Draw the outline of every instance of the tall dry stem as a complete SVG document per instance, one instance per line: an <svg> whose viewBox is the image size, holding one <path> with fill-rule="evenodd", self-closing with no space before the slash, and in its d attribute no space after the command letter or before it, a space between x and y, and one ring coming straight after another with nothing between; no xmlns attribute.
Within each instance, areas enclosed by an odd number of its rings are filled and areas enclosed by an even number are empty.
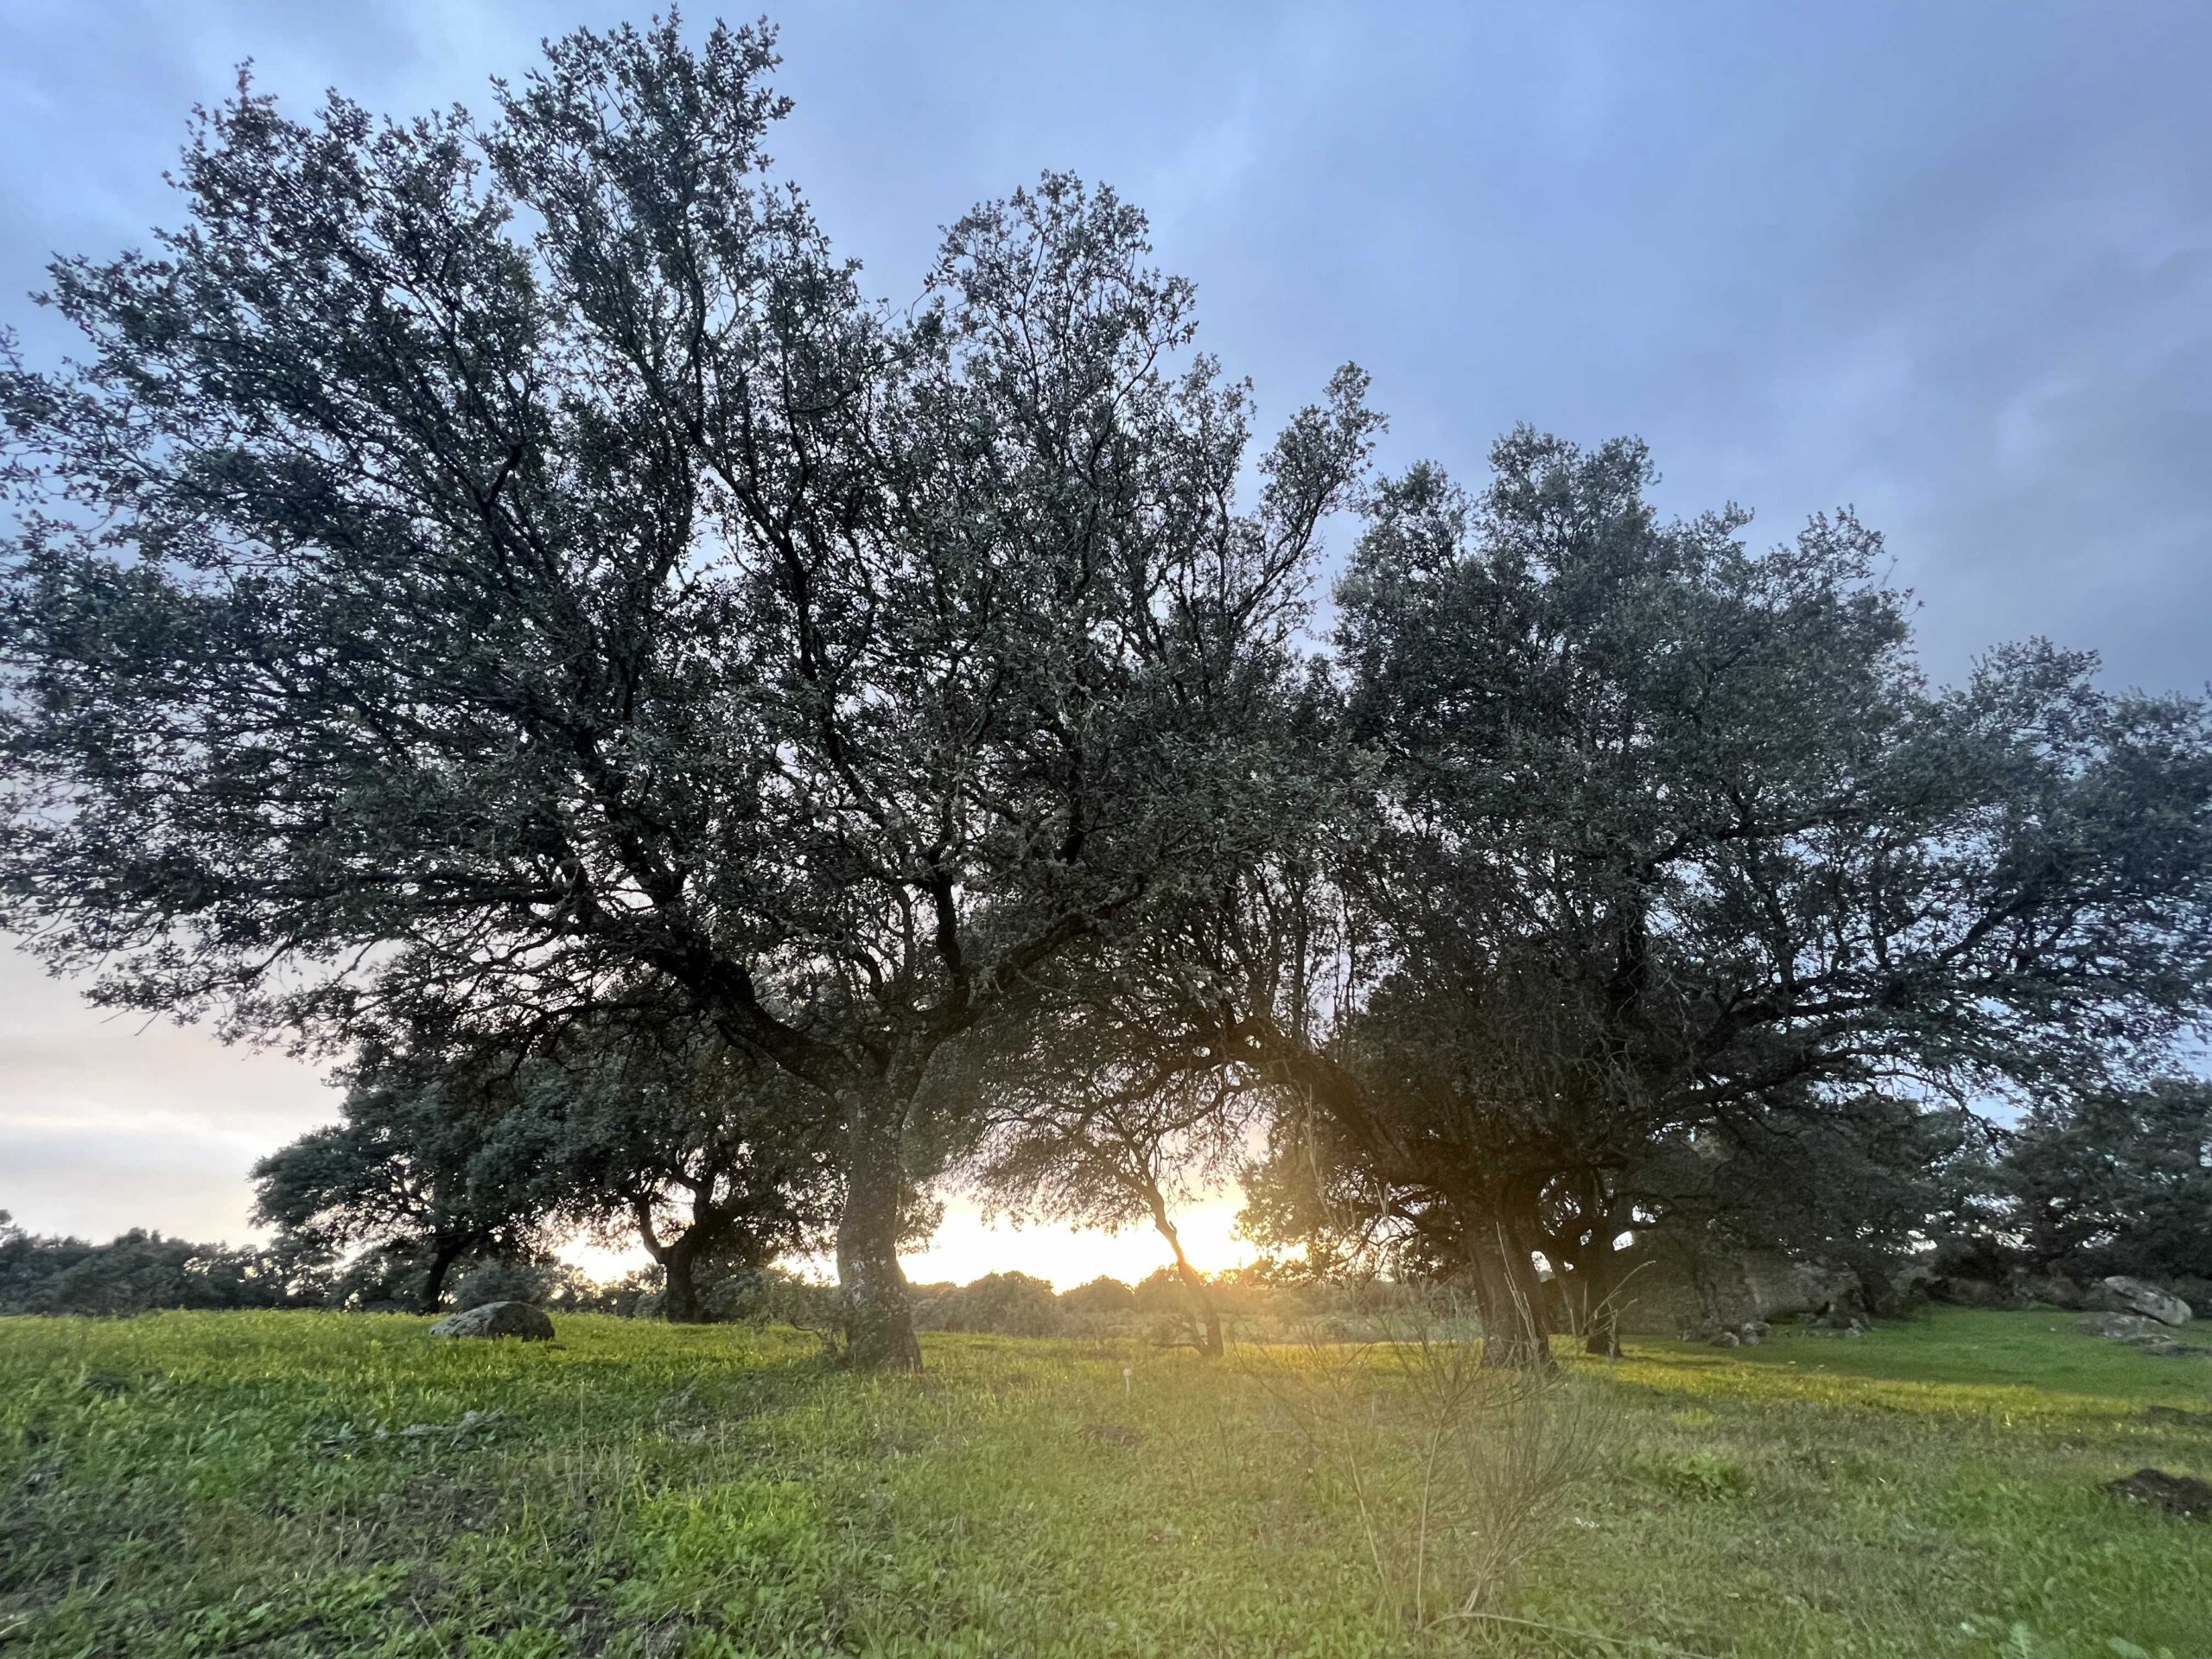
<svg viewBox="0 0 2212 1659"><path fill-rule="evenodd" d="M1554 1537L1574 1494L1599 1467L1608 1428L1601 1395L1572 1370L1485 1368L1476 1324L1448 1298L1389 1321L1381 1341L1336 1344L1311 1331L1293 1344L1243 1351L1242 1362L1344 1496L1357 1527L1382 1600L1395 1618L1419 1630L1444 1618L1466 1618L1497 1604L1519 1569Z"/></svg>

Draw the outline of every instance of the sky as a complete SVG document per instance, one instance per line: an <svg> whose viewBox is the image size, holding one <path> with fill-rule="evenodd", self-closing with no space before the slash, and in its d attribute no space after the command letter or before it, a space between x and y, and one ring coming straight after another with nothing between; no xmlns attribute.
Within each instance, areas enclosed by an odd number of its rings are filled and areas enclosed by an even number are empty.
<svg viewBox="0 0 2212 1659"><path fill-rule="evenodd" d="M1471 480L1492 437L1520 421L1586 442L1636 433L1652 445L1669 508L1755 507L1754 536L1783 540L1812 512L1848 504L1887 536L1891 581L1916 593L1923 659L1936 678L1955 678L1990 644L2035 633L2101 652L2112 685L2202 691L2212 667L2212 8L2198 3L1624 4L1066 5L1012 0L999 4L790 3L776 12L793 113L772 147L876 295L911 298L944 224L1052 168L1109 183L1150 213L1161 263L1198 284L1203 341L1279 416L1313 397L1338 362L1359 361L1390 422L1384 464L1429 458ZM373 7L130 0L9 0L0 10L0 316L45 363L68 343L27 300L54 252L111 253L180 216L163 181L193 104L220 100L249 57L260 87L305 114L329 86L391 115L486 102L487 79L525 72L543 36L643 14L608 4L388 0ZM251 1161L335 1111L315 1066L222 1047L202 1030L101 1015L23 957L0 951L0 1205L32 1229L105 1236L135 1224L198 1237L245 1237ZM1069 1285L1105 1271L1137 1278L1161 1260L1157 1240L990 1229L957 1201L935 1246L906 1262L918 1280L1020 1267ZM1185 1232L1202 1266L1243 1260L1228 1196L1196 1207Z"/></svg>

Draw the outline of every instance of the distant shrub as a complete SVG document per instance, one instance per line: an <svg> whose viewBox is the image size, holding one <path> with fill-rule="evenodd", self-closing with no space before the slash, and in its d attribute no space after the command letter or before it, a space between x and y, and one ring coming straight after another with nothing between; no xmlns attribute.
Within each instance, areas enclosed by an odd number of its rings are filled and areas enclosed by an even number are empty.
<svg viewBox="0 0 2212 1659"><path fill-rule="evenodd" d="M597 1287L578 1270L559 1261L506 1261L488 1258L472 1266L457 1278L451 1290L454 1306L465 1309L495 1301L516 1300L543 1307L568 1307L581 1310L594 1300Z"/></svg>
<svg viewBox="0 0 2212 1659"><path fill-rule="evenodd" d="M1057 1300L1063 1312L1071 1315L1109 1316L1135 1313L1138 1305L1133 1288L1117 1279L1104 1275L1060 1294Z"/></svg>
<svg viewBox="0 0 2212 1659"><path fill-rule="evenodd" d="M915 1323L921 1329L1027 1337L1058 1335L1062 1327L1061 1309L1051 1285L1044 1281L1017 1271L990 1274L963 1286L916 1298Z"/></svg>
<svg viewBox="0 0 2212 1659"><path fill-rule="evenodd" d="M1133 1302L1137 1310L1150 1314L1183 1312L1188 1306L1188 1294L1173 1268L1162 1267L1146 1276L1133 1287Z"/></svg>
<svg viewBox="0 0 2212 1659"><path fill-rule="evenodd" d="M838 1313L836 1287L807 1279L780 1267L742 1268L720 1274L701 1287L701 1300L713 1322L785 1325L812 1330L824 1329L836 1322Z"/></svg>
<svg viewBox="0 0 2212 1659"><path fill-rule="evenodd" d="M197 1243L134 1229L102 1245L75 1238L33 1236L12 1226L6 1211L0 1211L0 1313L126 1315L162 1309L266 1308L286 1306L299 1299L296 1277L286 1261L272 1252Z"/></svg>
<svg viewBox="0 0 2212 1659"><path fill-rule="evenodd" d="M582 1311L602 1312L625 1318L649 1317L641 1306L650 1298L657 1306L662 1274L658 1267L650 1265L633 1268L617 1279L596 1283L578 1305Z"/></svg>

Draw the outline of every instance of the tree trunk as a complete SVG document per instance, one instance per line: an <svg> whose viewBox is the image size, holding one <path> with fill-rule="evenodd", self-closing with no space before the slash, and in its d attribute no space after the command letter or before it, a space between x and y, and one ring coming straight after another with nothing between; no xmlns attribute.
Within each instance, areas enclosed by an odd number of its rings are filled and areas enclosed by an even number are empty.
<svg viewBox="0 0 2212 1659"><path fill-rule="evenodd" d="M1593 1236L1585 1250L1578 1272L1583 1314L1584 1351L1588 1356L1606 1358L1620 1358L1618 1306L1615 1300L1618 1286L1612 1236Z"/></svg>
<svg viewBox="0 0 2212 1659"><path fill-rule="evenodd" d="M1224 1351L1218 1310L1202 1274L1190 1262L1179 1242L1179 1235L1167 1212L1163 1195L1154 1187L1147 1193L1155 1227L1172 1249L1178 1275L1191 1301L1198 1350L1203 1357L1217 1357Z"/></svg>
<svg viewBox="0 0 2212 1659"><path fill-rule="evenodd" d="M661 1262L664 1274L663 1315L667 1323L702 1324L709 1321L696 1289L695 1269L698 1252L696 1226L667 1247Z"/></svg>
<svg viewBox="0 0 2212 1659"><path fill-rule="evenodd" d="M843 1321L843 1359L855 1370L918 1371L922 1368L908 1290L898 1258L903 1174L901 1154L905 1099L887 1086L849 1098L845 1204L838 1230L836 1251Z"/></svg>
<svg viewBox="0 0 2212 1659"><path fill-rule="evenodd" d="M1509 1206L1491 1205L1467 1229L1467 1246L1484 1330L1482 1363L1485 1368L1548 1369L1554 1363L1549 1344L1549 1324L1529 1248L1516 1236Z"/></svg>
<svg viewBox="0 0 2212 1659"><path fill-rule="evenodd" d="M1587 1357L1620 1358L1618 1297L1622 1282L1618 1268L1615 1239L1624 1231L1628 1211L1618 1197L1607 1192L1602 1173L1592 1171L1585 1177L1578 1201L1579 1211L1571 1252L1579 1331Z"/></svg>
<svg viewBox="0 0 2212 1659"><path fill-rule="evenodd" d="M422 1294L421 1311L425 1314L437 1313L443 1300L445 1282L453 1265L466 1246L460 1242L441 1240L435 1243Z"/></svg>

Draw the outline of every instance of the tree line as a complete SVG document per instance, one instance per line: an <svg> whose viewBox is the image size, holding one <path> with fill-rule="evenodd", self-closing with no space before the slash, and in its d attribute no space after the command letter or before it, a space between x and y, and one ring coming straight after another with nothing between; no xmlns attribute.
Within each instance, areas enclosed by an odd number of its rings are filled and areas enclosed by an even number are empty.
<svg viewBox="0 0 2212 1659"><path fill-rule="evenodd" d="M1715 1202L1716 1184L1674 1190L1637 1218L1643 1235L1726 1254L1780 1249L1833 1268L1866 1268L1859 1292L1901 1310L1909 1292L1929 1286L1947 1300L2036 1299L2115 1273L2164 1283L2212 1317L2212 1084L2177 1076L2140 1090L2094 1096L2062 1110L2046 1103L2015 1127L1929 1162L1902 1159L1883 1175L1898 1189L1885 1206L1854 1192L1846 1229L1812 1224L1786 1200ZM676 1271L664 1262L597 1284L553 1254L566 1236L548 1211L529 1224L486 1229L451 1258L435 1209L377 1208L367 1198L395 1173L365 1161L350 1181L336 1180L326 1148L368 1143L351 1111L343 1127L308 1135L260 1166L263 1220L309 1191L297 1166L314 1163L331 1209L287 1211L265 1247L196 1243L135 1228L104 1244L26 1233L0 1211L0 1314L127 1314L166 1308L310 1307L424 1312L515 1296L555 1308L690 1322L772 1322L834 1329L835 1292L769 1259L751 1236L709 1238ZM1346 1274L1302 1254L1266 1257L1250 1268L1199 1274L1179 1256L1134 1286L1104 1276L1058 1293L1046 1281L1009 1269L967 1283L914 1286L918 1327L1016 1336L1120 1333L1206 1351L1230 1320L1249 1332L1343 1325L1405 1312L1427 1281L1418 1268L1380 1278ZM543 1178L525 1165L493 1161L476 1173L478 1201L520 1223ZM1611 1338L1608 1309L1594 1320L1570 1269L1554 1273L1542 1300L1548 1313ZM520 1177L514 1198L493 1198L503 1169ZM658 1231L689 1236L698 1224L681 1214ZM679 1207L692 1189L671 1186L655 1202Z"/></svg>
<svg viewBox="0 0 2212 1659"><path fill-rule="evenodd" d="M0 430L17 510L0 601L1 919L108 1005L188 1013L346 1059L346 1118L264 1166L264 1213L335 1240L405 1223L430 1280L545 1223L637 1231L677 1287L702 1252L774 1255L819 1236L836 1259L843 1353L861 1368L919 1363L899 1244L927 1223L930 1184L959 1173L1023 1212L1157 1227L1185 1274L1172 1209L1190 1182L1243 1165L1255 1229L1319 1263L1377 1260L1469 1285L1503 1363L1548 1354L1539 1258L1592 1310L1611 1305L1618 1240L1661 1222L1813 1238L1875 1274L2007 1099L2070 1120L2169 1070L2212 981L2212 733L2202 700L2103 688L2094 657L2037 641L1992 650L1956 686L1926 680L1877 534L1845 511L1761 551L1738 507L1667 518L1643 446L1510 433L1471 484L1429 462L1382 470L1366 376L1349 365L1262 440L1253 390L1197 347L1192 285L1157 270L1136 209L1059 173L955 219L913 303L874 301L764 146L785 113L769 29L716 27L692 48L672 22L562 39L479 120L461 111L393 124L340 98L301 121L251 88L199 119L176 176L184 219L142 253L58 260L45 296L84 342L58 370L0 361ZM1325 621L1315 606L1325 531L1351 538Z"/></svg>

